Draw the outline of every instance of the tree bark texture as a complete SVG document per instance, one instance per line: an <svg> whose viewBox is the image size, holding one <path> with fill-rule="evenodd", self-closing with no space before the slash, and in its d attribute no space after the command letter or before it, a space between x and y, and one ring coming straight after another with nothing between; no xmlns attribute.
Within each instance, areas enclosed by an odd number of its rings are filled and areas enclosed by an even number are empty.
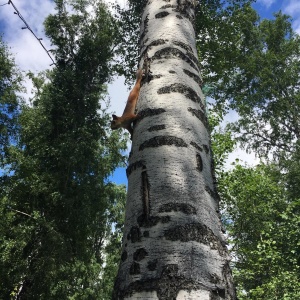
<svg viewBox="0 0 300 300"><path fill-rule="evenodd" d="M201 89L201 78L195 42L195 35L193 26L195 0L150 0L145 6L142 18L141 31L141 61L145 74L137 107L140 118L134 126L133 142L127 170L128 182L128 193L121 261L114 291L113 299L173 299L200 299L205 300L236 299L229 266L229 259L221 227L217 193L213 173L213 164L204 99Z"/></svg>

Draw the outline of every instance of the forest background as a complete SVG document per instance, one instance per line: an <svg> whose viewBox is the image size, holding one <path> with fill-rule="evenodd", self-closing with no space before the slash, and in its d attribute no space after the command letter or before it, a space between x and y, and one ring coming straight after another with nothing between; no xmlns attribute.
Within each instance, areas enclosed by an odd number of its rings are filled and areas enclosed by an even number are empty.
<svg viewBox="0 0 300 300"><path fill-rule="evenodd" d="M70 1L66 8L61 1L16 1L14 3L37 36L43 38L43 43L58 64L50 66L52 62L30 31L22 28L24 24L11 5L0 4L1 58L1 146L1 212L0 233L1 271L0 296L4 299L53 299L61 294L66 299L109 299L118 263L125 195L125 170L128 138L120 132L112 134L108 128L111 111L122 114L128 92L123 78L130 81L134 72L130 56L122 51L119 25L105 7L85 9L84 1ZM296 299L300 297L299 272L300 261L299 216L299 154L299 70L300 4L296 1L264 1L252 2L238 1L231 11L215 1L217 13L210 11L211 19L206 23L211 31L205 36L200 19L199 57L203 64L204 92L207 97L218 182L223 214L223 221L227 231L233 260L232 265L240 299ZM125 64L110 64L115 54L110 49L116 49L118 55L123 56ZM228 27L223 31L215 25L219 17ZM92 25L87 20L92 10L96 20ZM111 105L107 107L106 84ZM46 35L43 24L50 13L53 17L46 20ZM120 8L127 8L125 1L120 1ZM120 74L126 77L117 77L112 83L112 77ZM105 19L108 27L99 25Z"/></svg>

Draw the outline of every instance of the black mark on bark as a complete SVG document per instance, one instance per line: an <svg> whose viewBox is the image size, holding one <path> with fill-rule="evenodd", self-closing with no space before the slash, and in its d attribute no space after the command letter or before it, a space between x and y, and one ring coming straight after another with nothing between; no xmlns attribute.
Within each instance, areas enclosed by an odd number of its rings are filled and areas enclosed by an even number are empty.
<svg viewBox="0 0 300 300"><path fill-rule="evenodd" d="M196 103L202 103L202 101L201 99L195 91L191 88L181 83L174 83L174 84L167 86L161 88L157 90L157 93L160 94L165 94L175 92L183 94L189 99Z"/></svg>
<svg viewBox="0 0 300 300"><path fill-rule="evenodd" d="M148 15L147 13L147 17L146 15L144 22L143 31L140 36L140 40L139 42L141 45L141 42L144 38L146 34L148 31L149 13Z"/></svg>
<svg viewBox="0 0 300 300"><path fill-rule="evenodd" d="M203 124L206 128L208 131L208 121L205 113L201 110L194 109L190 107L189 106L188 111L192 113L192 115L198 118Z"/></svg>
<svg viewBox="0 0 300 300"><path fill-rule="evenodd" d="M144 165L142 172L142 198L144 215L147 221L149 219L150 213L150 199L149 194L150 196L149 189L150 187L146 170L146 168Z"/></svg>
<svg viewBox="0 0 300 300"><path fill-rule="evenodd" d="M173 43L177 46L181 47L182 48L188 52L194 53L193 52L192 48L191 46L180 41L173 41Z"/></svg>
<svg viewBox="0 0 300 300"><path fill-rule="evenodd" d="M149 231L144 231L143 236L146 238L148 238L150 235Z"/></svg>
<svg viewBox="0 0 300 300"><path fill-rule="evenodd" d="M162 12L161 12L155 15L155 18L159 19L157 18L163 18L169 15L169 12L165 11L164 11Z"/></svg>
<svg viewBox="0 0 300 300"><path fill-rule="evenodd" d="M159 9L175 8L177 7L174 5L168 4L163 6ZM169 2L171 1L167 1L165 2Z"/></svg>
<svg viewBox="0 0 300 300"><path fill-rule="evenodd" d="M163 130L167 127L163 124L161 125L157 125L153 126L148 129L149 132Z"/></svg>
<svg viewBox="0 0 300 300"><path fill-rule="evenodd" d="M160 214L161 213L174 211L177 212L181 212L187 215L197 214L196 213L196 208L189 204L183 203L165 203L167 204L163 204L159 209Z"/></svg>
<svg viewBox="0 0 300 300"><path fill-rule="evenodd" d="M164 235L167 240L176 241L186 242L190 241L194 241L210 246L210 248L214 250L218 250L221 255L224 255L225 247L222 243L214 234L212 230L205 225L200 223L189 223L191 224L179 225L165 231Z"/></svg>
<svg viewBox="0 0 300 300"><path fill-rule="evenodd" d="M179 58L185 61L193 68L198 72L199 72L199 64L198 60L193 54L189 53L184 53L179 49L178 48L166 47L166 48L159 50L152 56L151 60L158 59L166 59Z"/></svg>
<svg viewBox="0 0 300 300"><path fill-rule="evenodd" d="M208 154L209 153L209 149L208 145L203 144L203 147L206 153Z"/></svg>
<svg viewBox="0 0 300 300"><path fill-rule="evenodd" d="M133 226L127 236L127 239L131 241L133 243L142 241L141 240L141 234L140 230L137 226Z"/></svg>
<svg viewBox="0 0 300 300"><path fill-rule="evenodd" d="M128 178L130 174L134 171L139 168L141 168L145 167L145 161L141 160L139 161L138 161L129 165L126 170L126 174Z"/></svg>
<svg viewBox="0 0 300 300"><path fill-rule="evenodd" d="M184 18L180 15L176 15L176 16L178 19L182 19Z"/></svg>
<svg viewBox="0 0 300 300"><path fill-rule="evenodd" d="M136 261L140 261L144 259L148 254L146 250L143 248L141 248L137 250L133 255L133 259Z"/></svg>
<svg viewBox="0 0 300 300"><path fill-rule="evenodd" d="M169 73L174 74L175 74L177 73L173 70L169 70Z"/></svg>
<svg viewBox="0 0 300 300"><path fill-rule="evenodd" d="M198 150L202 152L203 150L203 148L196 143L192 141L190 144Z"/></svg>
<svg viewBox="0 0 300 300"><path fill-rule="evenodd" d="M156 260L152 260L154 261L149 261L147 267L149 270L150 271L155 271L157 267L157 262L159 261Z"/></svg>
<svg viewBox="0 0 300 300"><path fill-rule="evenodd" d="M183 69L184 73L190 77L201 87L203 83L201 77L198 75L194 73L189 71L190 70Z"/></svg>
<svg viewBox="0 0 300 300"><path fill-rule="evenodd" d="M140 265L138 263L134 262L133 262L131 266L129 271L130 275L135 275L140 274Z"/></svg>
<svg viewBox="0 0 300 300"><path fill-rule="evenodd" d="M203 162L200 154L198 152L196 155L197 167L197 168L201 173L203 170Z"/></svg>
<svg viewBox="0 0 300 300"><path fill-rule="evenodd" d="M149 216L147 220L146 216L143 214L137 218L137 221L140 227L143 227L148 228L154 226L158 224L160 220L160 217L156 216Z"/></svg>
<svg viewBox="0 0 300 300"><path fill-rule="evenodd" d="M171 136L156 136L146 141L140 145L139 150L140 151L141 151L147 148L151 148L163 146L165 145L170 146L183 147L187 147L187 145L184 141L183 139L177 137Z"/></svg>
<svg viewBox="0 0 300 300"><path fill-rule="evenodd" d="M141 118L142 118L158 115L163 113L167 111L166 110L161 108L156 109L152 109L148 108L143 110L142 110L138 113L140 117Z"/></svg>

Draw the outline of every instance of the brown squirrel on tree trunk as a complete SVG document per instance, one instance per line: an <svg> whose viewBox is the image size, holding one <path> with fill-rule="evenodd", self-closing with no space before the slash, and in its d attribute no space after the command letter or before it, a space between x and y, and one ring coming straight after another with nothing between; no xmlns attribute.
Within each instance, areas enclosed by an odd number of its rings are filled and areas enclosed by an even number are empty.
<svg viewBox="0 0 300 300"><path fill-rule="evenodd" d="M141 83L143 76L143 71L142 69L138 69L136 73L136 82L128 97L128 99L123 113L121 117L115 116L117 115L112 115L113 119L111 122L111 130L115 130L119 128L123 128L128 130L130 134L132 139L133 130L131 125L133 121L137 119L139 116L135 112L136 105L139 95Z"/></svg>

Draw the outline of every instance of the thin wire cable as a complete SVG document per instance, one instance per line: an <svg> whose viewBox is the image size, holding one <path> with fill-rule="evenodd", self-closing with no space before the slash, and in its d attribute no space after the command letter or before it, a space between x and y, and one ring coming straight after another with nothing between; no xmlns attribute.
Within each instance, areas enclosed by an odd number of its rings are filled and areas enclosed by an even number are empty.
<svg viewBox="0 0 300 300"><path fill-rule="evenodd" d="M10 4L9 1L8 3L2 4L0 6L4 6Z"/></svg>
<svg viewBox="0 0 300 300"><path fill-rule="evenodd" d="M41 38L38 38L26 21L17 8L14 3L10 0L9 1L7 4L12 4L15 10L15 14L21 19L26 26L27 27L22 27L22 29L28 29L34 36L43 48L55 66L56 64L56 63L52 57L49 52L45 47L41 41Z"/></svg>

